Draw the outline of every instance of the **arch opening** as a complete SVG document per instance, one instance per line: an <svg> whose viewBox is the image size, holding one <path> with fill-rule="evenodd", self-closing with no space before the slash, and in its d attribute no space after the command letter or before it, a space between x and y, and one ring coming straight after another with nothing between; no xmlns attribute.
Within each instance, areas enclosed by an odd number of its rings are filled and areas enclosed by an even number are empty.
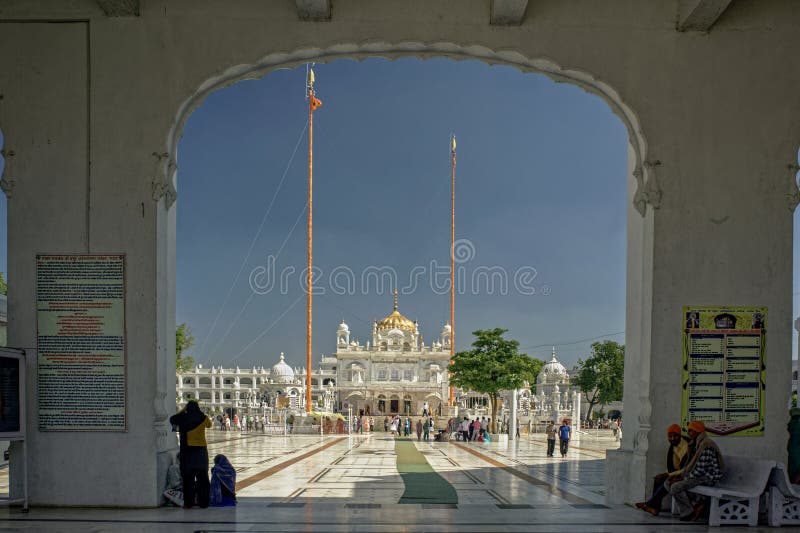
<svg viewBox="0 0 800 533"><path fill-rule="evenodd" d="M492 64L501 64L514 67L522 71L543 74L557 81L569 83L601 97L625 126L628 133L631 164L630 178L636 182L633 198L637 211L644 214L647 210L647 198L645 188L650 169L646 162L646 143L636 116L613 89L589 74L563 69L552 62L544 60L532 60L504 52L495 52L477 47L459 47L449 48L438 45L421 45L417 47L404 44L383 47L342 47L323 53L316 52L315 59L320 63L346 58L387 57L391 59L402 57L429 57L440 56L452 59L476 59ZM167 139L169 159L165 161L163 170L165 179L176 190L177 144L188 116L211 92L242 80L264 76L274 70L291 68L304 62L308 57L306 51L299 51L293 54L283 55L280 60L275 56L269 56L256 65L229 69L222 75L208 80L181 106ZM159 233L160 237L168 240L167 249L174 249L174 230ZM399 373L383 371L383 379L391 381L399 380ZM637 385L640 390L646 390L648 372L642 372L643 379ZM170 202L168 197L164 202L165 214L169 213ZM174 217L165 216L165 221L174 227ZM443 401L440 396L433 396L429 399ZM435 380L437 375L430 373L428 379ZM174 270L170 274L174 282ZM380 348L389 349L385 344ZM378 411L385 412L385 407Z"/></svg>

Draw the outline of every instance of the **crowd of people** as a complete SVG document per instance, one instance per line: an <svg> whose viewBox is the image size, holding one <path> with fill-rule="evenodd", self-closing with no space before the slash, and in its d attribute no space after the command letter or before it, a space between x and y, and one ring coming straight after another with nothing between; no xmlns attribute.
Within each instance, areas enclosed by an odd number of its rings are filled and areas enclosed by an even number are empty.
<svg viewBox="0 0 800 533"><path fill-rule="evenodd" d="M412 437L415 432L417 436L417 440L422 441L429 441L432 435L438 440L441 438L435 427L435 418L428 416L424 416L418 419L414 422L411 416L402 417L398 415L394 415L390 418L387 414L383 421L383 431L394 436ZM373 432L377 431L374 418L373 416L359 415L353 419L352 432L361 434Z"/></svg>
<svg viewBox="0 0 800 533"><path fill-rule="evenodd" d="M234 413L232 417L227 413L214 415L214 421L220 431L242 431L240 432L260 431L265 432L268 422L266 415L241 414L241 418L238 413Z"/></svg>

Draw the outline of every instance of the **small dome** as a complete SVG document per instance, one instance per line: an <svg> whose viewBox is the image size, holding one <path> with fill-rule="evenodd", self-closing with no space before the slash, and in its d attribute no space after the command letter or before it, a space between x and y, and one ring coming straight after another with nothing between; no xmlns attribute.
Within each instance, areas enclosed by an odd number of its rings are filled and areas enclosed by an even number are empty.
<svg viewBox="0 0 800 533"><path fill-rule="evenodd" d="M341 332L348 332L349 330L349 326L342 320L343 321L339 324L338 331Z"/></svg>
<svg viewBox="0 0 800 533"><path fill-rule="evenodd" d="M279 362L273 366L270 374L273 381L277 383L293 383L295 373L289 365L285 363L283 351L281 352Z"/></svg>
<svg viewBox="0 0 800 533"><path fill-rule="evenodd" d="M442 329L442 336L451 334L452 328L449 322L445 324Z"/></svg>
<svg viewBox="0 0 800 533"><path fill-rule="evenodd" d="M555 348L553 348L552 357L550 361L544 365L542 372L543 374L547 374L566 375L567 371L566 367L557 360L555 352Z"/></svg>

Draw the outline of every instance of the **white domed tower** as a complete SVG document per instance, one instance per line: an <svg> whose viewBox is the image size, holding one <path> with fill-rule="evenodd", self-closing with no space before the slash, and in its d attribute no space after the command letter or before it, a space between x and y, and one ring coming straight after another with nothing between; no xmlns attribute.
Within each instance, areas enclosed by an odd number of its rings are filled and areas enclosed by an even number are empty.
<svg viewBox="0 0 800 533"><path fill-rule="evenodd" d="M442 327L441 336L443 347L449 349L451 343L452 333L452 328L449 321Z"/></svg>
<svg viewBox="0 0 800 533"><path fill-rule="evenodd" d="M568 388L570 383L569 375L565 366L559 362L556 356L555 348L553 346L551 360L545 364L541 372L537 377L537 392L542 392L549 397L557 386L561 386L561 388Z"/></svg>
<svg viewBox="0 0 800 533"><path fill-rule="evenodd" d="M337 347L347 347L349 344L349 337L350 333L349 331L349 327L343 319L339 325L337 331Z"/></svg>
<svg viewBox="0 0 800 533"><path fill-rule="evenodd" d="M284 383L286 384L294 382L295 373L289 365L285 363L284 353L281 351L279 362L273 366L270 375L271 380L275 383Z"/></svg>

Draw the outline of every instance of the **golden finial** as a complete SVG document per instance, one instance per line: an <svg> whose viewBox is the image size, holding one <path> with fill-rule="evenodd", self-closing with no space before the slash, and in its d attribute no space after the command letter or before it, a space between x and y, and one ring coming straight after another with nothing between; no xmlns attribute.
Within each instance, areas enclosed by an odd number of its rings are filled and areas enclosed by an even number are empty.
<svg viewBox="0 0 800 533"><path fill-rule="evenodd" d="M394 301L393 305L393 309L394 311L398 311L398 292L396 288L395 287L393 294L393 301Z"/></svg>

